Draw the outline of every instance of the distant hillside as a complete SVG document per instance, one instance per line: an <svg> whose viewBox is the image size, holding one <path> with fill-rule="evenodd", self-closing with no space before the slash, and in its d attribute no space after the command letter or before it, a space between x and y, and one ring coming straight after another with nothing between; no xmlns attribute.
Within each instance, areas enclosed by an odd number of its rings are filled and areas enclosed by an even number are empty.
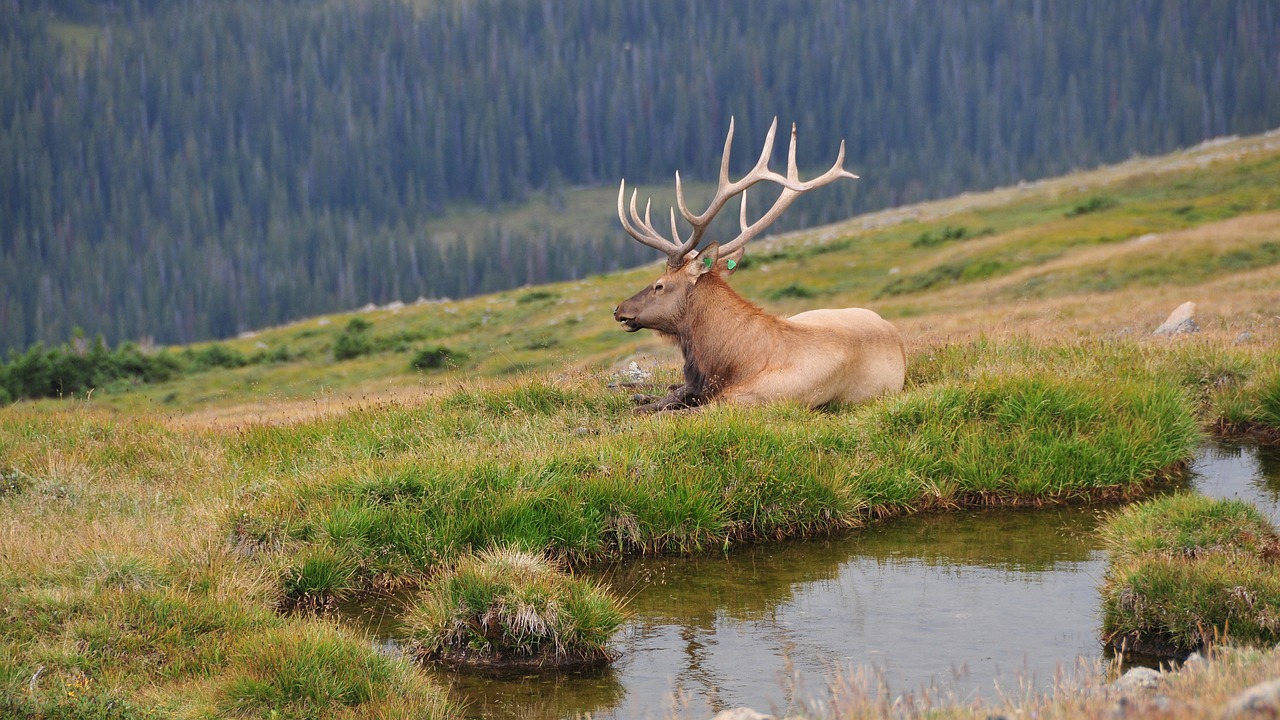
<svg viewBox="0 0 1280 720"><path fill-rule="evenodd" d="M755 241L732 284L746 297L781 315L819 307L868 306L898 325L907 341L909 381L926 383L948 349L963 341L1105 343L1125 337L1141 343L1173 308L1188 300L1196 302L1200 333L1190 342L1205 348L1280 346L1280 133L1216 141L1185 151L1052 179L857 216L841 223ZM113 361L96 348L74 343L57 352L74 357L64 367L137 363L140 370L94 385L93 404L182 414L196 423L298 418L388 399L433 394L485 379L499 383L528 374L564 379L586 374L592 384L635 361L663 382L677 377L679 353L650 333L625 334L611 318L612 307L657 275L660 261L643 268L453 301L394 304L338 315L314 317L226 341L163 349L139 365L137 350L123 349ZM1236 372L1225 354L1221 366L1202 382ZM17 375L25 378L59 363L31 363ZM14 384L11 397L24 397Z"/></svg>
<svg viewBox="0 0 1280 720"><path fill-rule="evenodd" d="M1166 151L1226 133L1255 133L1280 123L1280 11L1264 0L1157 0L1023 3L827 2L748 0L604 3L592 1L448 0L409 3L398 0L225 0L195 3L27 0L0 4L0 350L64 341L76 326L110 341L148 336L164 344L220 337L305 316L420 297L460 297L631 266L652 256L616 232L609 211L617 180L666 184L677 167L692 178L711 178L729 116L738 118L737 163L747 164L773 115L800 126L802 165L823 165L841 138L849 139L849 166L865 178L807 198L786 218L791 228L861 212Z"/></svg>

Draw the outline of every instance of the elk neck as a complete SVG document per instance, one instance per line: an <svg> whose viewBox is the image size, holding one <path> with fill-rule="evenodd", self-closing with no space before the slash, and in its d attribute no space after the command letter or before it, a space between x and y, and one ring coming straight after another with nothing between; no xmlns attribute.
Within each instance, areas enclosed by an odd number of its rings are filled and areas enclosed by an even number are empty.
<svg viewBox="0 0 1280 720"><path fill-rule="evenodd" d="M677 339L685 359L685 378L705 388L712 394L741 378L758 372L767 365L777 344L781 321L739 295L718 274L710 273L699 278L690 294L686 311L678 329Z"/></svg>

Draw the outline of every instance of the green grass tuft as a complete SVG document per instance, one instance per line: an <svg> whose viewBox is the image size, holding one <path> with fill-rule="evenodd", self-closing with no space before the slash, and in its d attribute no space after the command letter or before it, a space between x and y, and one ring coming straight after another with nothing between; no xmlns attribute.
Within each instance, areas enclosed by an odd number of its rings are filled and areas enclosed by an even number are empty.
<svg viewBox="0 0 1280 720"><path fill-rule="evenodd" d="M625 618L620 602L594 583L567 575L550 562L530 553L507 549L486 551L460 560L456 567L438 574L421 594L406 621L420 657L470 665L528 665L554 667L605 663L613 659L607 644Z"/></svg>
<svg viewBox="0 0 1280 720"><path fill-rule="evenodd" d="M1217 500L1195 495L1177 495L1147 502L1113 514L1102 530L1112 561L1102 591L1103 635L1114 644L1133 644L1183 653L1221 642L1275 644L1280 638L1280 576L1276 562L1280 554L1280 536L1254 507L1236 500Z"/></svg>
<svg viewBox="0 0 1280 720"><path fill-rule="evenodd" d="M312 622L304 626L270 631L246 641L232 659L230 677L223 682L217 704L219 713L236 717L274 717L290 719L350 717L349 711L359 709L361 717L389 717L400 718L444 716L445 704L418 673L404 663L378 653L361 640L355 639L324 623Z"/></svg>
<svg viewBox="0 0 1280 720"><path fill-rule="evenodd" d="M346 555L321 548L313 548L300 556L294 565L287 570L282 585L286 604L293 606L312 607L329 606L345 597L351 589L350 584L357 571L354 564ZM339 539L347 539L340 534Z"/></svg>

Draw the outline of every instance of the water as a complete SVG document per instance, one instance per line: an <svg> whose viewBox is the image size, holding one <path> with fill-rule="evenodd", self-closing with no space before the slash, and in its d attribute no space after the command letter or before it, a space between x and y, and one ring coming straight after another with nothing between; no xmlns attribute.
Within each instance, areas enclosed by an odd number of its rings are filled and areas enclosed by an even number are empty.
<svg viewBox="0 0 1280 720"><path fill-rule="evenodd" d="M601 570L599 576L629 598L633 619L617 639L623 657L610 669L586 674L492 678L440 673L476 718L558 718L590 713L595 717L660 718L677 709L684 717L707 717L717 711L743 705L780 713L796 701L814 702L827 696L829 679L839 671L873 677L891 694L925 692L954 701L1017 695L1025 688L1048 690L1058 675L1101 659L1097 592L1107 561L1093 534L1104 508L1059 508L1044 510L1005 510L910 517L842 538L738 548L730 556L642 560ZM1274 520L1280 519L1280 452L1243 445L1207 445L1191 466L1190 481L1198 491L1217 497L1239 497L1255 503Z"/></svg>
<svg viewBox="0 0 1280 720"><path fill-rule="evenodd" d="M1241 499L1251 502L1274 523L1280 524L1280 448L1228 443L1215 443L1204 446L1191 467L1194 485L1197 491L1212 497Z"/></svg>

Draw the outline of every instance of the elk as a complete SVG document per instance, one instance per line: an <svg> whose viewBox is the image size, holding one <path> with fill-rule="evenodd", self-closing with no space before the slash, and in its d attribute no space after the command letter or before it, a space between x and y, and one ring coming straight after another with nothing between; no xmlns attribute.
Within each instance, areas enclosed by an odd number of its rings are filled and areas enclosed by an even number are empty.
<svg viewBox="0 0 1280 720"><path fill-rule="evenodd" d="M717 191L706 210L696 216L687 208L678 170L675 176L676 200L681 215L692 228L689 238L682 240L672 207L670 240L657 231L650 220L650 200L639 214L634 190L628 208L624 208L625 180L619 185L618 214L624 230L636 240L667 255L667 264L661 276L616 307L613 318L629 333L648 328L673 343L682 351L684 384L672 385L666 396L636 408L639 414L695 407L712 401L746 405L789 400L814 408L861 401L903 389L906 353L898 330L872 310L857 308L811 310L786 318L773 316L736 293L726 281L743 258L745 245L778 218L800 194L844 178L858 178L843 168L845 146L842 140L835 164L824 174L802 183L796 164L796 131L793 123L786 176L769 169L777 123L775 117L757 164L740 181L729 180L730 149L734 131L731 119L721 161ZM698 250L711 221L731 198L740 195L740 234L723 245L713 242ZM746 189L764 180L783 188L773 206L755 222L747 223Z"/></svg>

